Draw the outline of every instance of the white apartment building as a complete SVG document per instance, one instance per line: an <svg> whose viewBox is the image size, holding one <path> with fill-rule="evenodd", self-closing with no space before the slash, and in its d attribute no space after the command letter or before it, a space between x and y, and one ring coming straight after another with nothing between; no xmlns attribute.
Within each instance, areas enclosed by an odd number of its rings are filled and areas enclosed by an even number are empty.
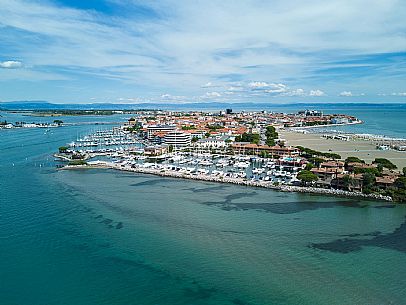
<svg viewBox="0 0 406 305"><path fill-rule="evenodd" d="M154 134L157 132L168 132L175 131L176 127L175 125L151 125L147 126L147 136L149 140L152 140L154 138Z"/></svg>
<svg viewBox="0 0 406 305"><path fill-rule="evenodd" d="M205 148L223 148L227 146L227 142L225 141L229 138L225 136L224 137L218 138L211 138L201 139L196 142L196 146L198 147Z"/></svg>
<svg viewBox="0 0 406 305"><path fill-rule="evenodd" d="M164 137L164 138L163 142L167 145L172 145L172 146L177 148L186 147L191 145L191 137L189 134L178 131L169 131Z"/></svg>

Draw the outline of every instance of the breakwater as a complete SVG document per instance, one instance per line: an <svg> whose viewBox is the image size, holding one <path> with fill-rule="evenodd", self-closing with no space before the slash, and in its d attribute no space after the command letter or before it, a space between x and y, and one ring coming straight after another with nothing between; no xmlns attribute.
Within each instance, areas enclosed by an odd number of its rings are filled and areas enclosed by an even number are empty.
<svg viewBox="0 0 406 305"><path fill-rule="evenodd" d="M375 194L366 194L359 192L348 191L336 189L330 189L311 187L287 185L276 185L268 181L258 181L248 180L241 178L221 177L208 174L198 174L186 173L165 169L158 169L138 167L124 166L110 162L98 161L91 164L83 165L67 165L59 169L67 170L70 169L79 169L102 168L146 174L155 175L165 177L186 179L220 183L227 183L250 187L258 187L276 190L278 191L304 193L335 196L358 198L375 200L392 201L392 197Z"/></svg>

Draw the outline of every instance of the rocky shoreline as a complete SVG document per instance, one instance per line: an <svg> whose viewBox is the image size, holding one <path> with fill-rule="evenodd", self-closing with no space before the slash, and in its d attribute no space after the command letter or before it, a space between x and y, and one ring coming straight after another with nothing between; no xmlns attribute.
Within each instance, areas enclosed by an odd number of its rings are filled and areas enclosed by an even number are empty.
<svg viewBox="0 0 406 305"><path fill-rule="evenodd" d="M368 199L388 201L394 201L390 196L385 196L377 194L365 194L361 192L354 192L336 189L329 189L310 187L294 186L290 186L286 185L280 187L280 191L293 192L305 193L320 194L331 195L335 196L348 197L353 197L357 198Z"/></svg>
<svg viewBox="0 0 406 305"><path fill-rule="evenodd" d="M111 169L146 174L156 175L164 177L177 178L222 183L227 183L252 187L258 187L276 190L278 191L289 192L303 193L324 195L344 197L367 199L386 201L391 202L393 201L391 197L377 194L366 194L359 192L354 192L335 189L328 189L312 187L308 187L285 185L274 185L270 182L264 181L255 181L245 180L241 178L232 178L228 177L224 178L211 175L181 173L176 171L166 170L160 170L148 168L121 166L115 163L98 161L97 163L84 165L67 165L60 168L61 170L80 169L94 169L98 168Z"/></svg>

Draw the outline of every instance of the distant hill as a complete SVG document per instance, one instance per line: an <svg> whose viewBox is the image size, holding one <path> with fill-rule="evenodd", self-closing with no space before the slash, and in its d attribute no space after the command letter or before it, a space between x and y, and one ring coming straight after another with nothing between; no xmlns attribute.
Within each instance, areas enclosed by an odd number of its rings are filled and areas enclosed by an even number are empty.
<svg viewBox="0 0 406 305"><path fill-rule="evenodd" d="M89 104L60 104L52 103L45 101L14 101L10 102L0 102L0 109L7 110L62 110L60 109L68 110L66 109L73 110L122 110L145 109L143 108L152 109L156 109L156 106L153 104L115 104L111 103Z"/></svg>
<svg viewBox="0 0 406 305"><path fill-rule="evenodd" d="M271 110L274 108L308 109L306 108L321 109L329 109L349 107L406 107L406 104L386 104L364 103L326 103L322 104L318 103L290 103L286 104L264 103L254 103L250 102L236 103L219 103L215 102L199 103L170 104L160 103L149 103L127 104L106 103L84 104L63 104L51 103L47 101L14 101L10 102L0 102L0 110L59 110L63 109L68 110L125 110L148 109L177 110L220 110L230 108L237 110Z"/></svg>
<svg viewBox="0 0 406 305"><path fill-rule="evenodd" d="M214 102L206 103L192 103L176 104L154 103L123 104L111 103L80 104L58 104L45 101L15 101L11 102L0 102L0 109L7 110L59 110L63 109L76 110L124 110L147 109L181 110L187 110L191 109L202 110L216 110L236 107L236 108L240 109L244 108L249 109L255 108L257 104L253 103L218 103ZM269 106L267 103L264 107Z"/></svg>
<svg viewBox="0 0 406 305"><path fill-rule="evenodd" d="M15 101L11 102L1 102L0 105L0 109L17 110L24 110L45 109L52 109L55 105L45 101Z"/></svg>

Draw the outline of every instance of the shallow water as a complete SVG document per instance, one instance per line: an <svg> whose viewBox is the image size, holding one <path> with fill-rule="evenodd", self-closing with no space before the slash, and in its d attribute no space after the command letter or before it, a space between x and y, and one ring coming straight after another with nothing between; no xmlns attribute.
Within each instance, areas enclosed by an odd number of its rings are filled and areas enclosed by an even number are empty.
<svg viewBox="0 0 406 305"><path fill-rule="evenodd" d="M50 153L60 146L75 139L77 135L96 128L93 126L73 126L58 128L46 133L41 129L1 131L0 148L0 303L14 305L73 304L313 304L404 304L406 297L406 248L406 208L379 202L369 202L351 199L300 194L281 193L270 190L125 173L109 170L57 171Z"/></svg>

